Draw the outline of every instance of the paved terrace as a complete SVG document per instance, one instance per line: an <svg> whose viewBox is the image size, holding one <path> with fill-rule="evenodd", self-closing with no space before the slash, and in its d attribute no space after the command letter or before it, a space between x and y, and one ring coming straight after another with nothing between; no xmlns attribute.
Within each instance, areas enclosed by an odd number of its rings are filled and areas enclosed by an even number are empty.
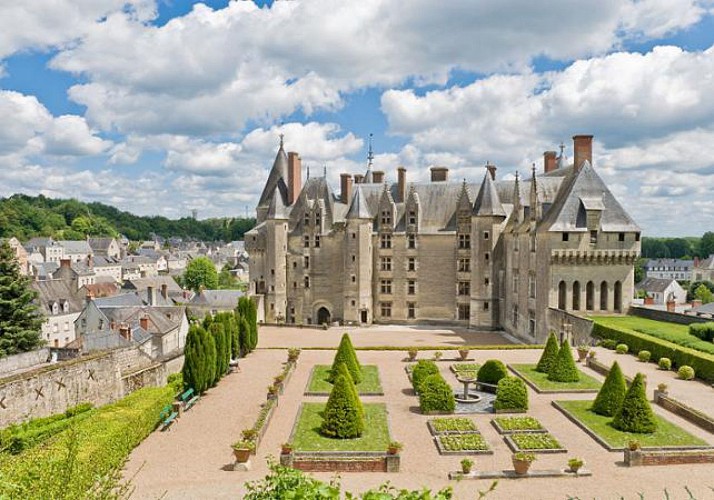
<svg viewBox="0 0 714 500"><path fill-rule="evenodd" d="M255 458L251 472L224 471L232 461L231 443L239 438L240 430L252 426L269 384L286 358L286 351L279 349L259 349L241 362L242 371L226 377L168 432L155 432L134 450L126 466L126 477L133 477L136 499L238 499L245 492L243 482L262 478L267 472L266 457L279 455L280 443L288 440L300 403L304 401L322 401L326 398L307 398L302 395L313 364L330 364L334 352L316 350L304 351ZM543 455L533 464L533 469L562 468L569 456L583 457L594 474L589 478L569 478L502 480L488 499L564 499L574 495L584 499L639 499L639 493L644 493L646 499L662 499L666 488L672 499L689 498L684 489L687 485L698 499L714 498L712 464L627 468L622 465L622 452L609 453L550 405L551 399L587 399L594 395L539 395L529 389L531 408L529 414L537 417L569 450L568 454ZM342 473L341 481L345 489L358 492L389 480L394 486L410 488L453 486L456 499L474 499L477 489L487 489L491 481L447 481L447 471L459 469L460 456L439 456L425 423L428 417L418 414L418 399L413 395L404 371L404 352L384 351L359 351L361 363L379 365L385 397L364 397L363 402L387 401L392 437L404 443L400 473ZM396 327L375 327L351 331L354 345L443 345L504 343L496 334ZM714 408L714 390L696 382L677 381L669 374L656 371L653 364L638 363L632 356L617 356L626 375L632 376L638 370L648 373L650 391L662 377L670 384L670 394L698 408ZM261 334L260 347L297 346L336 346L344 329L317 330L278 328L263 328ZM495 453L475 458L476 468L483 470L512 469L508 447L490 424L491 415L473 415L474 419ZM471 352L477 363L495 356L507 363L536 362L541 352L537 350ZM713 444L714 436L656 407L656 412ZM453 377L448 371L452 352L445 352L440 366L445 377ZM614 354L598 349L602 361L608 361ZM328 481L333 474L321 473L315 477ZM585 369L588 374L602 380L595 372ZM420 353L420 357L430 357L431 353Z"/></svg>

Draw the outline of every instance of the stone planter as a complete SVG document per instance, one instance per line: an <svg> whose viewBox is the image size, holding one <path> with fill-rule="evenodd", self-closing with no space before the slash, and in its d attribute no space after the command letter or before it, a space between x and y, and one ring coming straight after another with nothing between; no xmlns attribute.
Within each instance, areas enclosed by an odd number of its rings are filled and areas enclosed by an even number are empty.
<svg viewBox="0 0 714 500"><path fill-rule="evenodd" d="M589 353L589 349L579 349L577 350L578 356L578 361L580 362L584 362L586 359Z"/></svg>
<svg viewBox="0 0 714 500"><path fill-rule="evenodd" d="M464 350L459 350L458 352L460 356L460 360L462 361L466 361L470 352L470 350L462 349Z"/></svg>
<svg viewBox="0 0 714 500"><path fill-rule="evenodd" d="M236 462L240 463L244 463L248 462L249 459L251 454L251 450L247 448L243 448L239 449L233 449L234 455L236 459Z"/></svg>
<svg viewBox="0 0 714 500"><path fill-rule="evenodd" d="M525 460L520 460L513 458L512 461L516 474L522 476L527 474L529 469L531 465L531 461Z"/></svg>

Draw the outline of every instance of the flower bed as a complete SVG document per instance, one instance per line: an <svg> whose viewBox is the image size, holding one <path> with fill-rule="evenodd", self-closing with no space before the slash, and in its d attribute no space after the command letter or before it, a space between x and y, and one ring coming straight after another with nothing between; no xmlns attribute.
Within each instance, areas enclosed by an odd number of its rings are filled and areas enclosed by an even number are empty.
<svg viewBox="0 0 714 500"><path fill-rule="evenodd" d="M550 433L514 433L505 437L507 442L514 452L522 451L531 452L567 452L555 438Z"/></svg>
<svg viewBox="0 0 714 500"><path fill-rule="evenodd" d="M518 417L498 417L492 420L492 424L500 434L506 434L527 432L538 433L547 432L546 430L538 420L533 417L527 416L520 416Z"/></svg>
<svg viewBox="0 0 714 500"><path fill-rule="evenodd" d="M453 418L438 418L430 419L427 423L429 429L432 435L449 434L474 433L478 433L478 429L474 422L471 419L462 417L455 417Z"/></svg>
<svg viewBox="0 0 714 500"><path fill-rule="evenodd" d="M440 435L434 438L440 454L445 455L459 455L482 454L492 454L493 452L482 435L478 433L472 433L468 434L462 434Z"/></svg>

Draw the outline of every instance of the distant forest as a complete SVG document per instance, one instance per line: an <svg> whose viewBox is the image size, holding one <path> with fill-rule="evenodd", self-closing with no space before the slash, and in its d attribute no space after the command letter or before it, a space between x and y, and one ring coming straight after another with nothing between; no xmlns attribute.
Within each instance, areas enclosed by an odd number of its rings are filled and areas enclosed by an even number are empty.
<svg viewBox="0 0 714 500"><path fill-rule="evenodd" d="M56 239L76 240L88 237L111 236L115 237L122 234L130 240L149 240L153 234L166 238L177 237L207 241L231 241L243 239L244 233L255 227L255 218L216 218L201 220L185 217L177 220L173 220L160 216L138 216L98 202L86 203L73 199L53 199L40 195L35 197L17 194L7 198L0 198L0 237L16 237L22 241L39 236L50 236Z"/></svg>
<svg viewBox="0 0 714 500"><path fill-rule="evenodd" d="M701 258L705 258L714 253L714 232L706 232L701 238L697 237L675 238L643 237L641 248L642 257L647 258L667 258L690 259L696 256Z"/></svg>

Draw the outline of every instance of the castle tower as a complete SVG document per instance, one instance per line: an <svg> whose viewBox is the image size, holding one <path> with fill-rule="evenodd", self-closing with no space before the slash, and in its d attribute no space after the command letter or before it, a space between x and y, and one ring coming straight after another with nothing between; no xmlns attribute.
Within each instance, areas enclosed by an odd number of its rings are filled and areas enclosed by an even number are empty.
<svg viewBox="0 0 714 500"><path fill-rule="evenodd" d="M372 216L369 210L366 199L360 185L357 185L352 198L346 217L344 264L344 320L348 322L371 323L373 319L372 274L373 259L372 240Z"/></svg>
<svg viewBox="0 0 714 500"><path fill-rule="evenodd" d="M265 320L270 323L286 320L287 296L287 275L286 262L288 239L288 215L280 193L276 190L273 194L266 212L266 221L265 280L266 284L265 295Z"/></svg>
<svg viewBox="0 0 714 500"><path fill-rule="evenodd" d="M277 153L267 181L262 193L256 210L257 214L257 224L263 222L266 218L269 207L274 194L279 193L283 205L287 205L289 196L288 179L288 157L283 147L283 137L281 133L280 140L280 145Z"/></svg>

